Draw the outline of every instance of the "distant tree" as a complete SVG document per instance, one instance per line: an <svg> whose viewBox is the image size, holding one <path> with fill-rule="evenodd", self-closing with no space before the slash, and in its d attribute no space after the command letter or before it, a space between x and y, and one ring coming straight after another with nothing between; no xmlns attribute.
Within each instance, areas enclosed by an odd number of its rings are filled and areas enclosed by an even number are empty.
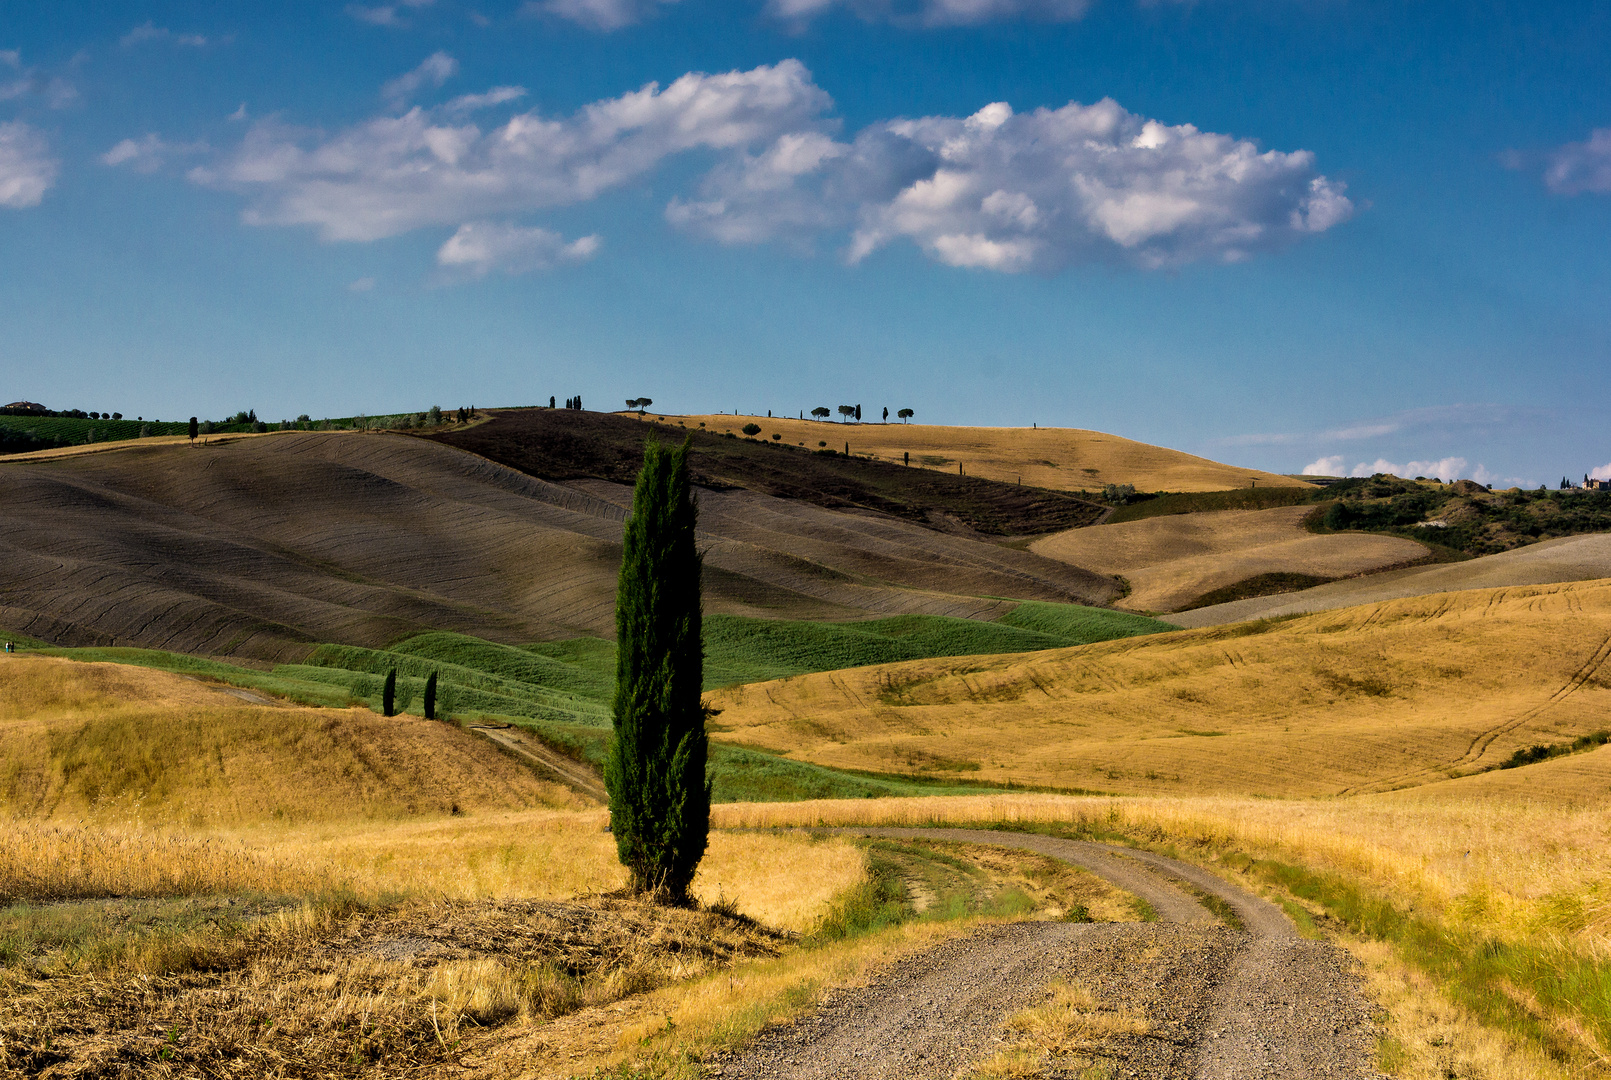
<svg viewBox="0 0 1611 1080"><path fill-rule="evenodd" d="M839 405L838 411L842 418L847 419L855 414L855 407L850 405Z"/></svg>
<svg viewBox="0 0 1611 1080"><path fill-rule="evenodd" d="M639 399L635 398L630 399L625 399L624 404L628 410L633 410L639 408Z"/></svg>
<svg viewBox="0 0 1611 1080"><path fill-rule="evenodd" d="M576 409L579 411L583 409L582 400L579 394L576 399Z"/></svg>
<svg viewBox="0 0 1611 1080"><path fill-rule="evenodd" d="M145 438L150 436L151 429L149 424L142 424L139 431L139 438Z"/></svg>
<svg viewBox="0 0 1611 1080"><path fill-rule="evenodd" d="M424 689L422 706L424 718L430 720L436 720L437 674L433 669L427 677Z"/></svg>
<svg viewBox="0 0 1611 1080"><path fill-rule="evenodd" d="M188 437L192 445L199 434L198 417L192 415L188 422Z"/></svg>
<svg viewBox="0 0 1611 1080"><path fill-rule="evenodd" d="M830 409L826 407L817 407L810 411L812 415L820 420L829 417L831 413Z"/></svg>
<svg viewBox="0 0 1611 1080"><path fill-rule="evenodd" d="M549 403L549 408L551 409L555 408L555 404L556 400L554 396L551 395Z"/></svg>
<svg viewBox="0 0 1611 1080"><path fill-rule="evenodd" d="M653 404L652 398L644 397L640 397L638 400L638 405L640 414L649 406Z"/></svg>
<svg viewBox="0 0 1611 1080"><path fill-rule="evenodd" d="M443 414L440 405L432 405L427 412L427 420L430 426L437 426L441 424Z"/></svg>
<svg viewBox="0 0 1611 1080"><path fill-rule="evenodd" d="M858 403L855 407L854 415L855 419L858 423L862 420L862 406Z"/></svg>
<svg viewBox="0 0 1611 1080"><path fill-rule="evenodd" d="M617 599L617 666L613 737L605 767L612 829L621 863L629 870L633 889L682 903L708 841L710 786L706 778L706 712L701 700L703 661L701 602L701 558L696 545L697 507L690 488L687 440L676 450L651 440L635 487L631 515L626 522Z"/></svg>
<svg viewBox="0 0 1611 1080"><path fill-rule="evenodd" d="M123 414L120 412L115 412L111 415L113 420L120 420L123 418Z"/></svg>
<svg viewBox="0 0 1611 1080"><path fill-rule="evenodd" d="M887 423L889 412L888 408L884 407L882 411L882 418L883 422Z"/></svg>
<svg viewBox="0 0 1611 1080"><path fill-rule="evenodd" d="M757 424L751 422L744 425L740 430L747 436L753 437L761 432L761 427Z"/></svg>
<svg viewBox="0 0 1611 1080"><path fill-rule="evenodd" d="M310 423L311 419L309 415L305 413L298 415L296 419L297 423Z"/></svg>
<svg viewBox="0 0 1611 1080"><path fill-rule="evenodd" d="M819 440L818 444L819 448L827 445L825 440Z"/></svg>
<svg viewBox="0 0 1611 1080"><path fill-rule="evenodd" d="M781 441L782 437L781 433L775 433L771 436L774 441Z"/></svg>
<svg viewBox="0 0 1611 1080"><path fill-rule="evenodd" d="M388 672L383 686L382 697L383 715L387 717L395 716L396 678L396 670L391 668Z"/></svg>
<svg viewBox="0 0 1611 1080"><path fill-rule="evenodd" d="M898 411L897 415L903 422L907 422L914 414L914 410L907 408L903 408Z"/></svg>

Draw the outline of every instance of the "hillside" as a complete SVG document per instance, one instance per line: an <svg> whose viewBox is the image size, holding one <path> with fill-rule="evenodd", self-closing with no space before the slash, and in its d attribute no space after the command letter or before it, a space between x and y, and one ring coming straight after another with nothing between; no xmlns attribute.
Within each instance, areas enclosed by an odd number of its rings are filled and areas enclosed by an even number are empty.
<svg viewBox="0 0 1611 1080"><path fill-rule="evenodd" d="M738 434L747 422L761 426L760 440L770 440L775 432L785 442L816 449L820 443L841 452L848 441L852 455L875 455L879 460L900 463L910 454L911 467L955 475L959 464L969 476L1066 492L1099 491L1107 484L1131 484L1139 491L1200 492L1259 486L1305 488L1311 486L1293 478L1229 465L1101 432L1067 428L996 428L890 423L854 423L716 414L666 418L669 422Z"/></svg>
<svg viewBox="0 0 1611 1080"><path fill-rule="evenodd" d="M95 818L216 828L257 821L295 822L360 818L388 819L580 804L563 788L539 781L527 770L476 737L449 725L402 717L386 719L363 709L317 709L280 704L258 705L181 675L118 664L86 664L48 657L0 655L0 756L8 765L0 786L0 812L9 817L72 820Z"/></svg>
<svg viewBox="0 0 1611 1080"><path fill-rule="evenodd" d="M740 489L832 509L885 514L949 531L997 537L1040 534L1095 522L1105 508L1062 492L928 470L913 470L855 455L847 457L835 445L826 449L740 437L741 423L729 432L701 429L692 421L550 409L489 410L490 420L464 429L444 429L429 436L546 480L557 482L599 480L630 485L642 462L644 443L650 438L672 441L692 440L690 467L695 484L714 490Z"/></svg>
<svg viewBox="0 0 1611 1080"><path fill-rule="evenodd" d="M1203 595L1264 575L1292 575L1313 578L1339 578L1361 574L1425 558L1428 549L1408 539L1362 533L1314 534L1304 528L1303 521L1313 508L1304 505L1260 510L1231 510L1169 515L1066 531L1036 540L1028 548L1035 553L1104 573L1124 576L1132 588L1121 604L1135 610L1172 612L1188 606Z"/></svg>
<svg viewBox="0 0 1611 1080"><path fill-rule="evenodd" d="M1228 793L1293 796L1357 793L1422 785L1497 765L1520 747L1566 740L1602 728L1611 702L1611 581L1443 594L1387 602L1281 621L1175 633L1016 656L919 661L731 688L707 696L721 712L722 739L834 767L968 776L999 782L1151 793Z"/></svg>
<svg viewBox="0 0 1611 1080"><path fill-rule="evenodd" d="M1224 625L1249 620L1344 608L1401 598L1470 589L1485 589L1611 578L1611 533L1564 537L1466 561L1396 570L1353 580L1340 581L1278 595L1256 597L1171 615L1169 620L1185 627Z"/></svg>
<svg viewBox="0 0 1611 1080"><path fill-rule="evenodd" d="M137 445L117 452L0 462L0 627L63 645L125 645L270 662L298 660L320 642L376 647L423 630L455 631L507 644L612 633L619 538L631 491L624 482L598 478L548 482L431 440L384 434L284 432L197 447ZM995 619L1014 607L998 596L1061 603L1103 603L1118 592L1111 579L981 539L966 525L945 533L896 514L847 503L850 512L728 485L701 491L707 611L726 614L839 620L908 613ZM1036 520L1059 527L1092 508L1077 500L971 480L962 508L1015 527ZM752 455L818 463L828 459L755 448ZM891 486L917 517L935 505Z"/></svg>

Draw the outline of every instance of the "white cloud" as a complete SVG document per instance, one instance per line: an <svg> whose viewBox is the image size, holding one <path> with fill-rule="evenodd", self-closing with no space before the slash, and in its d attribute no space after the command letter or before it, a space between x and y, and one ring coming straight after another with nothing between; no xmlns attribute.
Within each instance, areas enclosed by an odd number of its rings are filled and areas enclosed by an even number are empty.
<svg viewBox="0 0 1611 1080"><path fill-rule="evenodd" d="M408 21L399 15L399 7L420 8L430 6L435 0L401 0L400 4L387 4L368 6L355 3L349 4L345 10L349 16L359 21L374 25L398 28L408 26Z"/></svg>
<svg viewBox="0 0 1611 1080"><path fill-rule="evenodd" d="M258 225L313 225L326 240L374 240L430 225L450 224L586 201L648 172L670 156L696 149L735 151L811 127L830 102L798 61L786 60L776 65L715 75L687 74L664 88L654 83L619 97L593 103L567 118L547 118L534 111L519 114L489 131L417 108L401 116L377 118L324 139L265 121L254 126L239 148L216 166L191 171L195 182L246 193L252 200L244 219Z"/></svg>
<svg viewBox="0 0 1611 1080"><path fill-rule="evenodd" d="M57 109L64 108L78 98L78 91L70 81L59 76L48 76L33 67L24 68L19 50L8 50L0 53L0 65L14 69L20 73L18 77L6 82L0 82L0 101L12 100L32 94L42 97L50 108Z"/></svg>
<svg viewBox="0 0 1611 1080"><path fill-rule="evenodd" d="M1611 480L1611 463L1591 470L1588 474L1590 478L1601 480Z"/></svg>
<svg viewBox="0 0 1611 1080"><path fill-rule="evenodd" d="M520 11L527 16L547 15L566 19L593 30L608 32L641 22L650 16L659 4L673 3L677 0L527 0Z"/></svg>
<svg viewBox="0 0 1611 1080"><path fill-rule="evenodd" d="M449 112L468 112L504 104L524 97L527 93L525 88L517 86L502 86L493 88L485 93L462 95L450 101L445 107Z"/></svg>
<svg viewBox="0 0 1611 1080"><path fill-rule="evenodd" d="M677 227L730 244L779 241L807 249L824 236L835 238L851 263L904 239L946 265L1002 272L1052 271L1070 263L1104 260L1158 268L1204 259L1233 261L1289 244L1343 220L1352 207L1338 186L1317 175L1310 152L1262 151L1247 140L1139 117L1110 100L1016 114L1005 102L988 105L967 117L930 117L873 123L846 142L836 139L830 99L798 60L713 75L697 73L590 104L563 118L527 110L485 130L469 118L474 110L515 100L525 91L504 86L325 134L259 121L233 151L189 175L196 183L241 192L250 200L243 218L256 225L313 225L326 240L371 241L431 225L459 225L592 200L691 150L717 154L695 197L672 197L665 215ZM451 77L458 65L439 52L385 89L395 99Z"/></svg>
<svg viewBox="0 0 1611 1080"><path fill-rule="evenodd" d="M58 172L58 162L51 156L45 137L22 121L0 123L0 207L19 209L39 205Z"/></svg>
<svg viewBox="0 0 1611 1080"><path fill-rule="evenodd" d="M175 34L168 28L156 26L149 21L131 30L119 41L121 46L128 48L151 41L173 41L176 45L201 48L209 44L209 39L204 35L193 33Z"/></svg>
<svg viewBox="0 0 1611 1080"><path fill-rule="evenodd" d="M348 291L355 293L364 293L373 290L376 284L376 279L372 277L364 277L351 282L347 287Z"/></svg>
<svg viewBox="0 0 1611 1080"><path fill-rule="evenodd" d="M843 7L867 22L886 22L915 27L932 27L974 25L991 21L1017 19L1051 22L1073 21L1082 18L1090 6L1088 0L918 0L916 5L896 0L769 0L767 11L776 18L798 24L837 7Z"/></svg>
<svg viewBox="0 0 1611 1080"><path fill-rule="evenodd" d="M1005 103L994 103L967 117L930 117L873 124L848 144L819 141L811 146L814 159L805 166L779 142L758 154L744 154L709 174L698 202L674 201L667 213L673 222L730 242L760 240L835 223L853 228L847 255L851 263L900 238L914 242L931 257L948 265L1010 271L1056 269L1071 262L1113 259L1147 267L1172 266L1206 258L1232 262L1339 224L1353 211L1340 185L1316 174L1310 152L1261 151L1250 141L1144 119L1108 100L1017 114Z"/></svg>
<svg viewBox="0 0 1611 1080"><path fill-rule="evenodd" d="M171 157L191 155L204 152L208 149L207 143L177 144L168 143L156 134L151 133L138 140L126 137L101 156L101 161L108 166L126 165L140 173L154 173Z"/></svg>
<svg viewBox="0 0 1611 1080"><path fill-rule="evenodd" d="M439 249L436 259L441 266L481 277L496 269L512 274L551 268L557 264L582 262L591 259L602 245L598 235L585 236L567 243L560 234L544 229L519 226L507 223L474 222L462 225Z"/></svg>
<svg viewBox="0 0 1611 1080"><path fill-rule="evenodd" d="M1303 467L1300 475L1327 476L1341 476L1347 459L1340 455L1332 456L1324 456Z"/></svg>
<svg viewBox="0 0 1611 1080"><path fill-rule="evenodd" d="M444 52L439 51L429 56L416 68L384 84L381 91L382 97L399 105L404 103L422 87L428 84L439 87L457 73L459 65L456 59Z"/></svg>
<svg viewBox="0 0 1611 1080"><path fill-rule="evenodd" d="M1562 146L1550 153L1544 179L1550 190L1559 194L1573 195L1586 192L1603 194L1611 192L1611 127L1593 130L1587 140Z"/></svg>

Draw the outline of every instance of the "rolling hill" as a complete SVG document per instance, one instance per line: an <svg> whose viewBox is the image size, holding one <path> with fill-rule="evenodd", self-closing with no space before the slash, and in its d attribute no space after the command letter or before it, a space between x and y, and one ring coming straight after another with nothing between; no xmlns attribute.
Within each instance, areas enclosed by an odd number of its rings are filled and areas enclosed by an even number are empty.
<svg viewBox="0 0 1611 1080"><path fill-rule="evenodd" d="M132 445L119 451L36 460L0 459L0 626L62 645L138 646L272 663L300 659L321 642L376 647L423 630L455 631L509 644L611 633L620 533L631 492L625 482L570 472L550 481L428 439L382 434L285 432L197 447ZM985 540L963 517L1002 530L1063 527L1096 509L1076 499L981 481L901 486L923 475L875 463L850 463L859 471L815 500L767 494L716 476L701 493L707 609L718 614L839 620L911 613L998 619L1022 599L1100 605L1118 592L1110 578ZM754 445L745 454L771 468L753 483L811 489L816 474L794 469L830 460ZM640 441L645 431L636 421L609 417ZM523 442L498 436L497 444L516 458ZM496 435L498 418L462 434ZM570 441L594 443L585 429ZM933 515L944 528L918 523Z"/></svg>
<svg viewBox="0 0 1611 1080"><path fill-rule="evenodd" d="M1351 532L1330 534L1311 534L1301 523L1313 507L1301 505L1260 510L1231 510L1159 516L1062 532L1034 541L1028 548L1038 554L1104 573L1123 576L1132 587L1122 606L1143 611L1178 611L1205 594L1263 575L1287 574L1321 578L1349 577L1417 560L1429 554L1424 546L1403 538Z"/></svg>
<svg viewBox="0 0 1611 1080"><path fill-rule="evenodd" d="M817 449L819 443L840 451L848 441L852 455L871 455L882 461L903 462L909 453L911 466L955 475L959 464L968 476L1065 492L1099 491L1107 484L1130 484L1140 491L1201 492L1256 486L1310 488L1305 481L1225 464L1106 433L1072 428L998 428L889 423L842 424L828 421L714 414L667 417L668 422L719 432L739 433L747 422L761 426L760 440L770 440L775 432L783 442Z"/></svg>
<svg viewBox="0 0 1611 1080"><path fill-rule="evenodd" d="M1202 627L1334 609L1401 598L1461 590L1537 585L1611 578L1611 534L1589 534L1548 540L1526 547L1456 563L1407 568L1278 595L1256 597L1170 615L1171 621L1186 627Z"/></svg>
<svg viewBox="0 0 1611 1080"><path fill-rule="evenodd" d="M1423 785L1496 766L1521 746L1564 741L1604 727L1611 696L1611 581L1448 593L1396 600L1282 620L1174 633L1024 655L917 661L736 687L707 695L720 712L721 739L839 768L965 775L993 781L1151 793L1234 793L1293 797L1358 793Z"/></svg>

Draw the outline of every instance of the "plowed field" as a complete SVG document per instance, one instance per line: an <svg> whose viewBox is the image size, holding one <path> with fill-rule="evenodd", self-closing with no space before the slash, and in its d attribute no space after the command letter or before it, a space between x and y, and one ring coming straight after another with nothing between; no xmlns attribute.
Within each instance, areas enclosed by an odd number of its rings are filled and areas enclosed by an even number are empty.
<svg viewBox="0 0 1611 1080"><path fill-rule="evenodd" d="M911 466L956 474L960 463L965 475L1062 491L1100 490L1105 484L1130 484L1140 491L1217 491L1251 486L1308 487L1305 481L1238 467L1101 432L1064 428L992 428L890 423L841 424L825 421L715 414L668 418L695 429L702 422L709 431L739 433L747 422L759 425L761 441L780 433L783 442L817 448L819 441L841 452L848 441L852 455L870 454L884 461L903 462L909 453Z"/></svg>
<svg viewBox="0 0 1611 1080"><path fill-rule="evenodd" d="M511 644L583 634L611 636L621 528L631 492L624 484L595 478L552 483L432 441L391 435L283 433L201 447L137 445L123 451L0 463L0 627L63 645L130 645L268 661L299 660L316 641L378 646L419 629L454 630ZM844 511L730 486L701 492L708 612L837 619L912 612L994 618L1014 605L991 597L1099 604L1117 593L1110 579L1038 556L976 539L968 529L952 535L882 511ZM989 513L1039 512L985 490L974 504Z"/></svg>
<svg viewBox="0 0 1611 1080"><path fill-rule="evenodd" d="M1611 581L1439 594L1322 613L1286 621L1173 633L1026 655L921 661L806 676L713 692L725 739L836 767L975 777L1058 787L1154 793L1231 793L1296 796L1358 793L1423 785L1497 766L1519 747L1564 741L1603 728L1611 699Z"/></svg>

